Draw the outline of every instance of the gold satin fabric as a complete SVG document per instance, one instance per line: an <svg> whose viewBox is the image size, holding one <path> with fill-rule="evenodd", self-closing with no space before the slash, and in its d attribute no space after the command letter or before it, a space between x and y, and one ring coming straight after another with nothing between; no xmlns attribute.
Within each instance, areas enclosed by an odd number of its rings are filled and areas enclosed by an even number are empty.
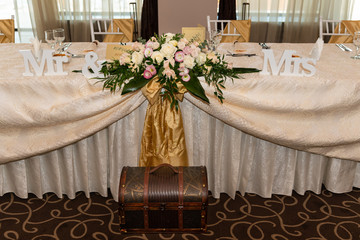
<svg viewBox="0 0 360 240"><path fill-rule="evenodd" d="M119 28L119 31L125 33L123 34L111 34L105 35L103 42L132 42L133 40L134 24L134 20L132 19L113 19L114 28L113 26L114 31ZM108 32L112 32L111 29L111 24L108 29Z"/></svg>
<svg viewBox="0 0 360 240"><path fill-rule="evenodd" d="M0 35L0 43L14 43L15 41L15 33L14 20L12 19L2 19L4 20L0 20L0 32L5 35Z"/></svg>
<svg viewBox="0 0 360 240"><path fill-rule="evenodd" d="M159 77L155 77L144 87L142 88L142 92L148 100L149 104L147 109L141 143L141 151L139 165L142 166L156 166L163 163L168 163L174 166L188 166L188 161L182 117L180 107L177 112L174 108L170 108L171 102L167 99L163 99L160 95L162 85L157 81ZM183 100L183 96L187 89L180 83L178 83L179 92L181 93L176 96L181 102Z"/></svg>
<svg viewBox="0 0 360 240"><path fill-rule="evenodd" d="M250 40L251 21L250 19L248 20L232 20L231 23L226 26L224 30L224 34L228 32L228 27L230 27L230 33L233 33L235 28L237 32L241 34L241 36L222 36L221 42L232 42L236 41L241 42L249 42Z"/></svg>
<svg viewBox="0 0 360 240"><path fill-rule="evenodd" d="M341 23L341 33L344 33L345 27L351 35L353 35L355 31L360 31L360 21L356 21L344 20ZM335 36L331 36L329 43L352 43L353 41L353 36ZM336 33L338 30L339 26L340 25L336 26L335 31Z"/></svg>

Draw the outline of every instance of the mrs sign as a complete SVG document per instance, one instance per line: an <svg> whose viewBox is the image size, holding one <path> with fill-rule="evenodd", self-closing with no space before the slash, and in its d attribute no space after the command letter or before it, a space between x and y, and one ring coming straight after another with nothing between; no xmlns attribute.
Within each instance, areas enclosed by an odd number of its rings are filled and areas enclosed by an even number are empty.
<svg viewBox="0 0 360 240"><path fill-rule="evenodd" d="M301 58L295 55L296 51L292 50L285 50L278 64L276 63L273 51L268 49L263 49L264 57L264 61L263 70L259 73L265 75L270 75L270 72L267 70L269 65L272 75L289 76L304 76L308 77L313 76L316 72L315 63L316 65L316 60L312 58ZM280 71L285 64L283 72Z"/></svg>

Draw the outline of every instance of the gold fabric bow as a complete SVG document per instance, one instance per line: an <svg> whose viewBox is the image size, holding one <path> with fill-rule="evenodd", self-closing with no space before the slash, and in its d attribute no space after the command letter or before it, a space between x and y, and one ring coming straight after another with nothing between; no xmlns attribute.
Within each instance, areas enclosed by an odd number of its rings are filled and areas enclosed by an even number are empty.
<svg viewBox="0 0 360 240"><path fill-rule="evenodd" d="M170 108L170 101L161 97L161 93L162 85L158 82L159 78L156 75L148 84L141 89L143 93L149 102L146 114L142 138L141 143L140 166L156 166L163 163L168 163L174 166L188 166L188 161L182 117L180 107L177 112L174 108ZM175 96L182 102L184 93L188 90L178 81L177 85L180 93Z"/></svg>

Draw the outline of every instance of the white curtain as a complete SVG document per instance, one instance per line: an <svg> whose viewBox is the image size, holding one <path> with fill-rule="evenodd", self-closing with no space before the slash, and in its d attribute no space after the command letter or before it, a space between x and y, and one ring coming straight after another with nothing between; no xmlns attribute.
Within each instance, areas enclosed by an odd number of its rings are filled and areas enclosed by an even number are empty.
<svg viewBox="0 0 360 240"><path fill-rule="evenodd" d="M250 0L250 13L252 24L251 41L258 42L315 42L318 37L319 17L321 16L325 19L349 19L353 16L354 6L359 0L274 0ZM240 1L238 5L238 15L240 20L242 3L247 1Z"/></svg>
<svg viewBox="0 0 360 240"><path fill-rule="evenodd" d="M137 17L141 16L140 12L142 4L142 0L104 0L100 1L92 0L85 0L81 1L73 0L57 0L59 11L60 18L62 26L67 29L69 41L78 42L85 42L90 41L90 29L89 20L90 12L94 18L131 18L131 7L130 3L134 2L136 3Z"/></svg>
<svg viewBox="0 0 360 240"><path fill-rule="evenodd" d="M33 32L32 25L30 19L30 13L29 9L28 2L27 0L14 0L13 2L13 6L15 18L15 25L17 29L17 33L15 35L15 42L20 42L29 43L32 38L34 37ZM6 4L9 5L8 1Z"/></svg>
<svg viewBox="0 0 360 240"><path fill-rule="evenodd" d="M18 22L20 39L21 42L29 42L29 37L25 38L26 37L21 38L22 34L29 35L29 34L25 32L32 28L33 32L33 35L43 40L44 38L44 30L61 27L66 30L66 37L65 41L82 42L86 42L90 41L90 29L89 20L90 12L94 18L130 18L132 8L130 3L136 3L137 22L139 23L141 15L142 4L142 0L80 0L14 0L15 18ZM24 23L28 23L29 26L23 27Z"/></svg>

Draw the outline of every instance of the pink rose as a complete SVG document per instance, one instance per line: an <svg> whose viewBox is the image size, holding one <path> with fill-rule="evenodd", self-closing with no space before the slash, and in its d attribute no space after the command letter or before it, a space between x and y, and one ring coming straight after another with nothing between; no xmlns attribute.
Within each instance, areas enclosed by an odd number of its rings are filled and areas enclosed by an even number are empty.
<svg viewBox="0 0 360 240"><path fill-rule="evenodd" d="M198 56L201 51L200 47L199 49L195 44L193 44L189 47L191 48L190 53L193 57L196 57L194 58L198 57Z"/></svg>
<svg viewBox="0 0 360 240"><path fill-rule="evenodd" d="M183 52L187 55L191 53L191 48L189 46L185 46L187 47L184 47Z"/></svg>

